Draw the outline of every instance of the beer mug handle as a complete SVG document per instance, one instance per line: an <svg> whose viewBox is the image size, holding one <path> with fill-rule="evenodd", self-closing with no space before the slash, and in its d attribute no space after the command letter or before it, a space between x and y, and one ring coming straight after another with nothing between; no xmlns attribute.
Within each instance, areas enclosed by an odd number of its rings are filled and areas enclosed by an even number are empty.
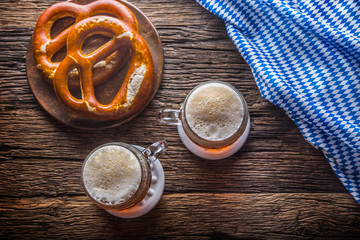
<svg viewBox="0 0 360 240"><path fill-rule="evenodd" d="M151 163L158 159L159 156L167 149L168 145L166 141L164 140L160 140L152 144L147 148L142 151L142 153L150 163Z"/></svg>
<svg viewBox="0 0 360 240"><path fill-rule="evenodd" d="M181 125L180 118L180 110L168 109L162 109L158 111L156 115L156 120L162 123L173 125Z"/></svg>

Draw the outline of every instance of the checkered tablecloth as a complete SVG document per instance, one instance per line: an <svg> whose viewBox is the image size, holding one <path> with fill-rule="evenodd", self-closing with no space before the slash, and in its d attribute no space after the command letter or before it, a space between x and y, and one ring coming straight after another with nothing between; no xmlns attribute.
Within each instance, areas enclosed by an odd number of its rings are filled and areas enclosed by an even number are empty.
<svg viewBox="0 0 360 240"><path fill-rule="evenodd" d="M360 1L353 0L226 0L196 0L204 7L224 20L228 34L245 60L250 66L262 96L286 111L291 118L296 124L307 141L323 151L334 171L354 198L360 203L360 26Z"/></svg>

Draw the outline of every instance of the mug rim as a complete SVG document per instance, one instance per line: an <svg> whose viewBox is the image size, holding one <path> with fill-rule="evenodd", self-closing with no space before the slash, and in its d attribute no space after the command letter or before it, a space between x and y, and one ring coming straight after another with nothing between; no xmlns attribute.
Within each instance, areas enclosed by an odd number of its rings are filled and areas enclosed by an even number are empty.
<svg viewBox="0 0 360 240"><path fill-rule="evenodd" d="M112 142L108 143L102 144L92 150L87 156L84 160L81 171L81 180L82 186L87 196L100 207L104 209L115 210L123 210L131 207L135 205L145 198L151 183L151 171L149 163L144 156L141 151L134 147L133 145L121 142ZM104 203L97 200L91 195L86 186L84 180L84 169L87 162L94 153L103 148L110 146L119 146L124 148L128 150L135 155L139 163L141 170L141 178L139 186L135 192L130 198L123 202L118 204L113 204L109 203L109 204Z"/></svg>
<svg viewBox="0 0 360 240"><path fill-rule="evenodd" d="M246 128L248 120L248 109L247 104L245 99L239 90L229 83L223 81L217 80L211 80L199 84L190 91L186 97L180 109L180 120L185 132L191 140L200 145L206 148L220 148L225 147L233 143L242 136ZM186 108L188 101L189 97L193 94L194 91L203 86L212 83L218 83L230 87L239 97L242 104L243 109L244 113L242 118L242 122L234 133L226 138L225 139L212 141L204 138L195 133L193 129L189 125L186 116Z"/></svg>

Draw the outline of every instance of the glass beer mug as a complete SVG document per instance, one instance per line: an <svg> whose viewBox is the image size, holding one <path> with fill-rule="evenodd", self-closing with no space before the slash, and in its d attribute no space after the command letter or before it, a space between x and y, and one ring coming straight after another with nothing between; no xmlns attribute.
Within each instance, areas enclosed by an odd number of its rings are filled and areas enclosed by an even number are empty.
<svg viewBox="0 0 360 240"><path fill-rule="evenodd" d="M114 210L118 211L127 210L139 204L145 197L148 193L152 180L152 171L151 167L153 162L167 149L167 142L163 140L154 143L142 151L132 145L124 143L110 143L102 145L93 150L86 158L82 167L82 185L85 192L96 205L106 210Z"/></svg>
<svg viewBox="0 0 360 240"><path fill-rule="evenodd" d="M221 159L230 156L239 150L244 144L249 134L250 128L250 119L246 101L240 92L230 84L220 81L208 81L197 86L188 94L180 109L163 109L157 112L157 120L163 123L177 125L178 131L181 139L184 144L191 152L200 157L207 159Z"/></svg>

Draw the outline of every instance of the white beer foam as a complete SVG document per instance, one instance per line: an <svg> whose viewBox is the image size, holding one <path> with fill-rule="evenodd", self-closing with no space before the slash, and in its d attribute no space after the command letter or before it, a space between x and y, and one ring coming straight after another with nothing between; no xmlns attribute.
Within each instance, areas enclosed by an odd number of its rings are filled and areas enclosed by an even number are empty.
<svg viewBox="0 0 360 240"><path fill-rule="evenodd" d="M229 86L219 83L209 83L198 88L190 95L187 101L185 112L188 124L195 134L204 139L212 141L217 141L226 139L234 134L238 129L243 121L244 111L241 100L237 93Z"/></svg>
<svg viewBox="0 0 360 240"><path fill-rule="evenodd" d="M140 185L141 177L141 167L135 155L127 149L123 147L114 145L104 147L94 152L89 158L84 167L84 183L86 188L92 197L103 204L119 204L129 199L136 191Z"/></svg>

